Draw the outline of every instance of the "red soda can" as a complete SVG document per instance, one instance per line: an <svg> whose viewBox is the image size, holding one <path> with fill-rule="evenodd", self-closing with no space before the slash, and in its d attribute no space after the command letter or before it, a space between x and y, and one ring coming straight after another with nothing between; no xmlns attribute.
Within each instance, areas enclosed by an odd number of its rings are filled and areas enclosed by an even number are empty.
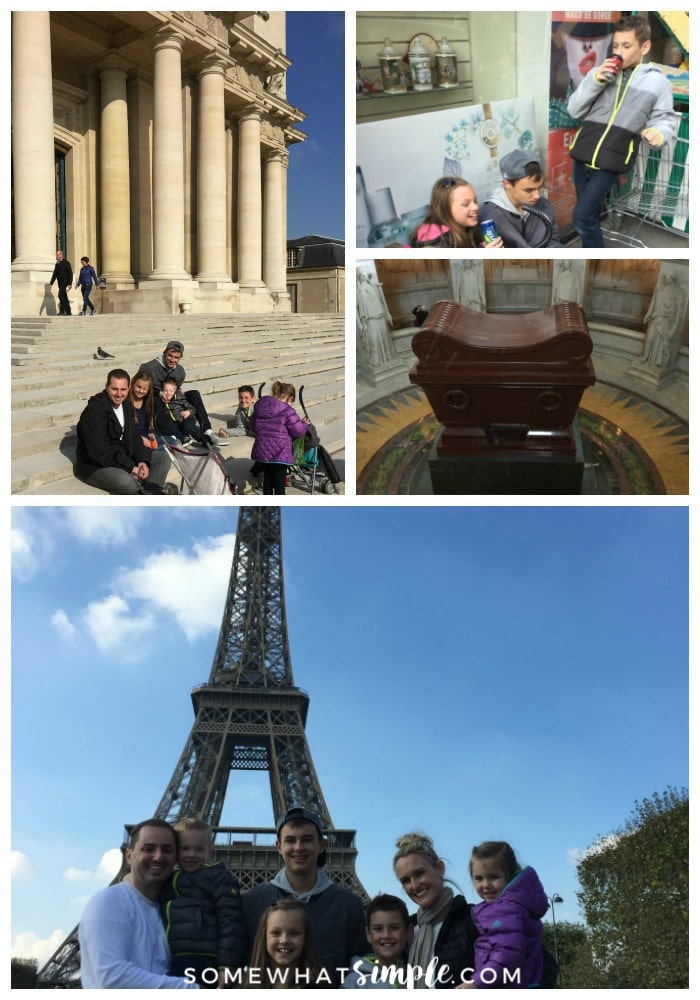
<svg viewBox="0 0 700 1000"><path fill-rule="evenodd" d="M485 244L489 244L495 241L499 237L494 220L485 220L480 223Z"/></svg>
<svg viewBox="0 0 700 1000"><path fill-rule="evenodd" d="M614 80L617 76L619 72L621 66L623 62L623 58L618 54L616 53L608 57L616 62L616 68L612 71L607 71L604 75L605 79L610 82Z"/></svg>

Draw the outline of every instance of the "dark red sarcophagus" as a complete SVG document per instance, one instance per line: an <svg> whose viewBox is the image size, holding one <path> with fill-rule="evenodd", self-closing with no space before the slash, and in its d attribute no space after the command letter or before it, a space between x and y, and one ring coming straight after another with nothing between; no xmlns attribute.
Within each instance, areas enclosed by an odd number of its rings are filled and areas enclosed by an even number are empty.
<svg viewBox="0 0 700 1000"><path fill-rule="evenodd" d="M572 426L584 389L596 381L591 359L592 343L583 309L576 303L561 303L537 312L518 314L487 314L474 311L451 301L436 302L420 331L411 340L417 361L410 373L410 380L423 388L437 418L444 426L437 448L438 455L538 454L575 455L576 447Z"/></svg>

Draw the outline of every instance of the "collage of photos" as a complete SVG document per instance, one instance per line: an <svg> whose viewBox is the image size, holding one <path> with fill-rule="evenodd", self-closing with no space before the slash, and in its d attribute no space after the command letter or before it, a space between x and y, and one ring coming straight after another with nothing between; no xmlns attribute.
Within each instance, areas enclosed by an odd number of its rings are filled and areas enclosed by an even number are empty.
<svg viewBox="0 0 700 1000"><path fill-rule="evenodd" d="M6 499L11 587L5 610L11 911L7 921L12 989L688 989L695 984L689 946L689 764L697 694L690 683L690 617L699 598L691 570L690 312L691 308L689 46L696 19L690 12L488 10L44 11L19 8L8 13L11 65L10 476Z"/></svg>
<svg viewBox="0 0 700 1000"><path fill-rule="evenodd" d="M443 14L358 13L356 157L357 495L427 496L484 495L687 495L689 491L689 22L686 13L562 12L472 12Z"/></svg>

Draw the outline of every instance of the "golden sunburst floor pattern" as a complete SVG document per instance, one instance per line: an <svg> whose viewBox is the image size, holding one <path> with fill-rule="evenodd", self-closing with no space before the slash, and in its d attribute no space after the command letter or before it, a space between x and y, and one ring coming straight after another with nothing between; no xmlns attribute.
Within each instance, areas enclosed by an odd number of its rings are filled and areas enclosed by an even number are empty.
<svg viewBox="0 0 700 1000"><path fill-rule="evenodd" d="M579 415L587 472L584 478L584 494L658 494L687 495L689 478L689 431L686 423L643 397L628 390L601 381L584 392ZM428 453L439 427L421 388L411 387L391 394L357 412L356 448L358 477L357 494L406 494L431 492L426 486Z"/></svg>

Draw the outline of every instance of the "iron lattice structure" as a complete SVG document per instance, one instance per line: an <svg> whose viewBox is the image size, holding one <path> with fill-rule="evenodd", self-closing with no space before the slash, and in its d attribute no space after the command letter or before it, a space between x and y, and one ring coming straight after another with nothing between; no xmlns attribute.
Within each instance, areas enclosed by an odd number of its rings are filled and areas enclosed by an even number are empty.
<svg viewBox="0 0 700 1000"><path fill-rule="evenodd" d="M227 863L245 891L272 878L280 868L274 828L223 827L219 825L232 771L268 771L275 822L291 807L298 804L314 811L323 821L328 847L325 869L330 878L367 900L367 894L356 874L355 831L334 828L320 785L306 738L305 728L310 696L294 684L289 647L284 594L280 507L240 508L234 556L221 629L209 679L191 693L195 719L185 747L154 815L174 823L184 815L205 819L215 831L215 860ZM39 974L42 983L74 982L79 972L77 927Z"/></svg>

